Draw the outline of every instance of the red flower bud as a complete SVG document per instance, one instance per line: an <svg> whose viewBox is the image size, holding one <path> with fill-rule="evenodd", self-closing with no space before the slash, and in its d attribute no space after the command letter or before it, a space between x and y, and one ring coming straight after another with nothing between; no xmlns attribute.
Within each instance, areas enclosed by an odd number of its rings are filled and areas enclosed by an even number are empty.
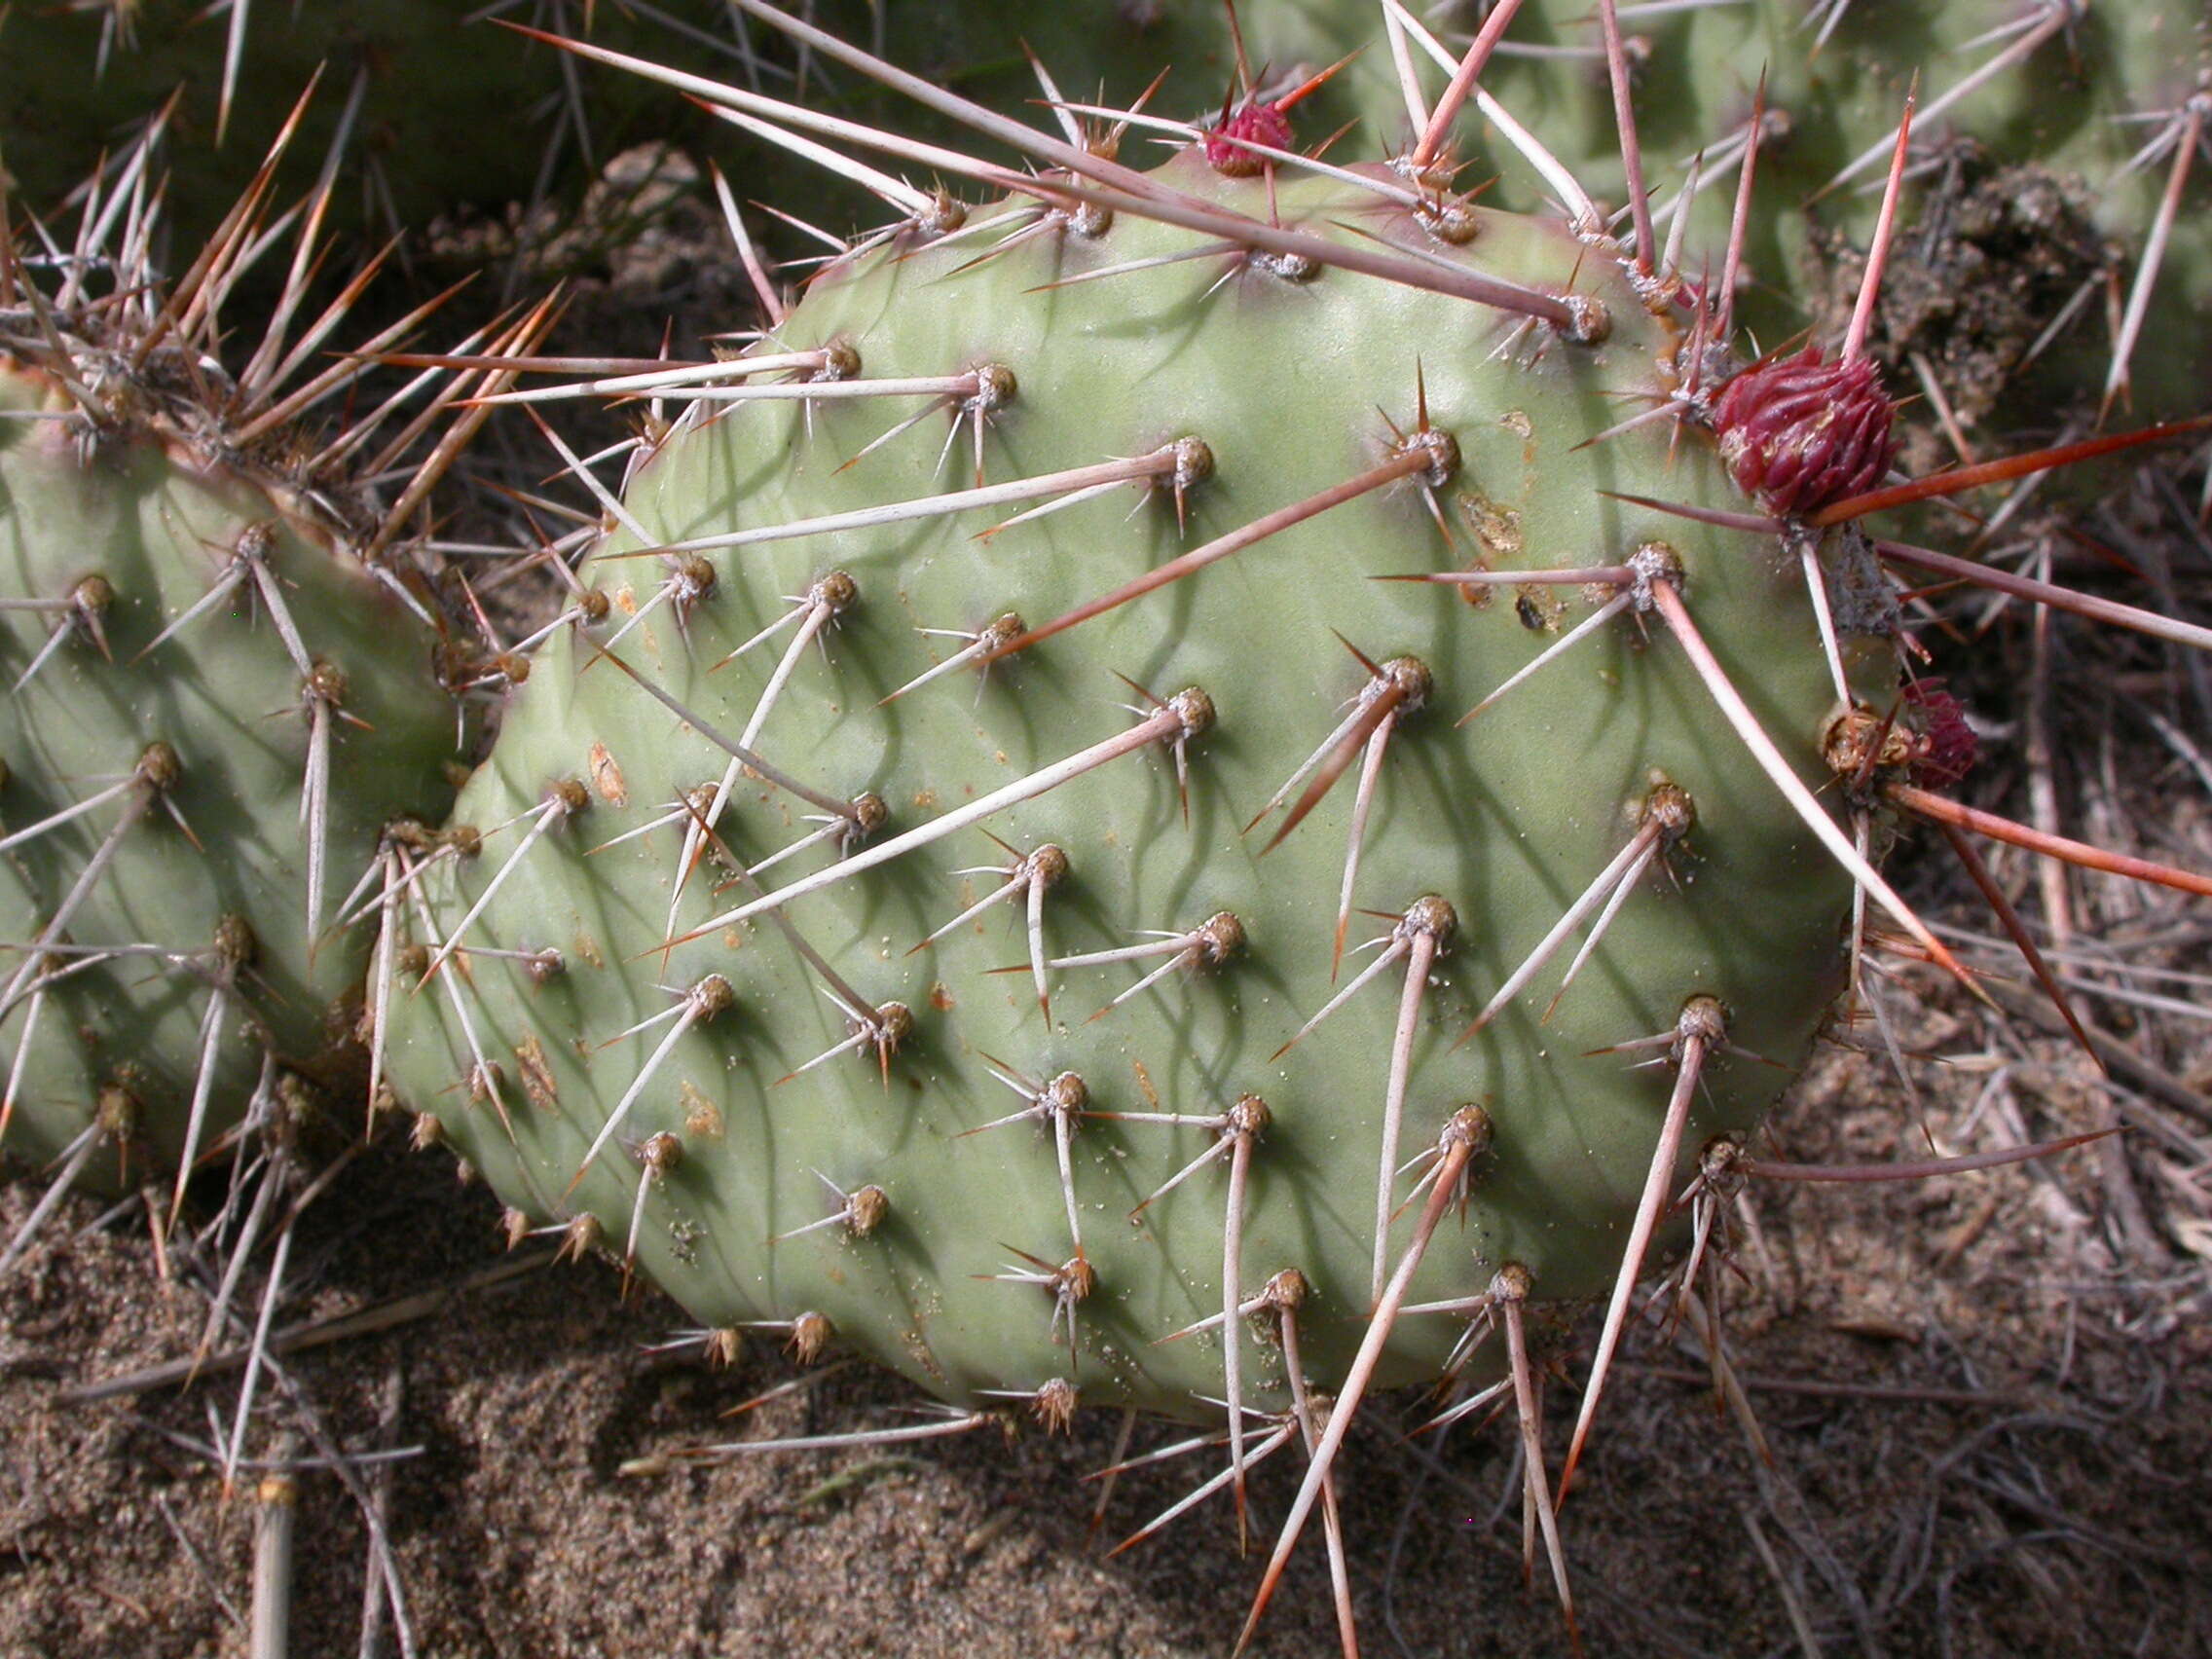
<svg viewBox="0 0 2212 1659"><path fill-rule="evenodd" d="M1764 362L1737 374L1723 386L1714 413L1720 453L1738 486L1782 517L1801 516L1877 487L1890 470L1896 447L1893 432L1895 407L1882 387L1877 368L1865 358L1825 363L1817 348L1809 347L1799 356Z"/></svg>
<svg viewBox="0 0 2212 1659"><path fill-rule="evenodd" d="M1940 791L1961 783L1977 761L1979 741L1967 719L1962 705L1935 681L1909 682L1903 688L1903 702L1916 712L1919 740L1910 769L1912 781L1921 788Z"/></svg>
<svg viewBox="0 0 2212 1659"><path fill-rule="evenodd" d="M1205 159L1214 169L1225 176L1240 178L1258 175L1266 165L1264 158L1230 139L1241 139L1283 150L1292 148L1293 134L1288 115L1278 105L1251 100L1222 121L1218 127L1205 130L1202 139Z"/></svg>

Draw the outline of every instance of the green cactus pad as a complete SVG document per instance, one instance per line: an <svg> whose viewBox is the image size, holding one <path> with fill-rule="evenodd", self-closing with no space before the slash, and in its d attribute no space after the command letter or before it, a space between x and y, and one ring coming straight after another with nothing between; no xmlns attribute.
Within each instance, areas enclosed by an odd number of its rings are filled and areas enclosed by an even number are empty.
<svg viewBox="0 0 2212 1659"><path fill-rule="evenodd" d="M779 350L838 347L848 378L817 398L701 404L637 457L618 528L582 570L612 606L552 641L456 813L484 834L477 858L435 860L409 965L437 971L393 994L392 1065L402 1093L531 1221L602 1237L713 1326L824 1315L843 1341L958 1401L1072 1380L1081 1397L1203 1419L1221 1394L1228 1149L1146 1203L1218 1140L1206 1125L1077 1117L1068 1149L1083 1258L1094 1272L1071 1353L1048 1279L1078 1254L1045 1114L977 1133L1029 1102L999 1076L1082 1079L1088 1110L1225 1122L1246 1095L1269 1109L1249 1155L1237 1295L1294 1267L1311 1287L1300 1315L1308 1372L1333 1387L1368 1324L1382 1111L1406 984L1404 953L1288 1052L1276 1052L1373 953L1333 951L1358 763L1279 844L1270 801L1360 699L1417 658L1429 683L1383 747L1352 899L1353 946L1440 897L1457 923L1414 1004L1400 1161L1473 1102L1493 1127L1465 1210L1420 1266L1414 1301L1479 1295L1504 1262L1524 1265L1542 1303L1576 1304L1610 1284L1672 1086L1665 1041L1693 998L1718 998L1739 1053L1707 1070L1686 1146L1752 1125L1798 1066L1842 977L1850 885L1750 759L1665 627L1629 607L1462 730L1453 722L1607 597L1533 583L1472 607L1455 587L1377 579L1403 573L1673 563L1707 639L1805 776L1837 700L1799 566L1772 537L1691 523L1621 496L1742 509L1707 440L1656 422L1593 441L1676 384L1677 332L1563 227L1478 209L1470 241L1432 241L1407 211L1345 181L1276 179L1280 219L1348 247L1398 241L1433 264L1595 301L1610 331L1590 345L1487 307L1342 270L1292 271L1124 214L1094 241L1002 203L936 244L905 238L825 273L779 332ZM740 924L716 918L834 857L816 844L746 885L734 870L809 832L820 808L740 774L704 863L683 876L688 801L721 777L773 675L781 691L744 747L833 804L873 792L889 815L854 857L1128 730L1187 686L1204 690L1215 719L1177 755L1152 742L978 823ZM1419 469L992 666L910 682L998 617L1040 624L1182 553L1427 444ZM1180 528L1172 470L984 535L1041 500L771 540L769 527L974 488L977 425L992 485L1203 443ZM1461 1041L1475 1014L1632 838L1668 787L1686 793L1695 825L1643 873L1548 1019L1579 933L1485 1031ZM1234 915L1242 938L1107 1006L1173 955L1049 970L1050 1022L1031 982L1024 890L919 950L916 945L1008 879L1049 844L1067 862L1041 901L1050 958L1112 950ZM1383 1381L1434 1376L1466 1321L1409 1314L1392 1333ZM1265 184L1215 177L1193 150L1153 176L1264 217ZM882 1059L800 943L872 1011L903 1004L912 1030ZM1281 1401L1279 1353L1243 1330L1245 1398ZM856 384L952 377L949 396L843 397ZM786 667L779 660L820 598L850 599ZM1847 640L1855 676L1878 692L1887 653ZM756 545L668 555L653 548L756 531ZM888 1202L865 1233L855 1193L872 1185Z"/></svg>
<svg viewBox="0 0 2212 1659"><path fill-rule="evenodd" d="M80 1149L73 1179L96 1190L175 1166L198 1100L200 1157L284 1073L332 1082L351 1047L367 935L339 924L339 910L392 818L439 814L452 793L442 766L457 738L453 706L432 671L437 633L353 552L367 535L344 499L291 464L281 445L238 448L215 401L230 390L217 366L171 341L138 355L110 332L115 304L39 329L28 311L0 312L0 624L9 687L0 720L5 866L1 872L0 1056L10 1102L2 1150L44 1164Z"/></svg>

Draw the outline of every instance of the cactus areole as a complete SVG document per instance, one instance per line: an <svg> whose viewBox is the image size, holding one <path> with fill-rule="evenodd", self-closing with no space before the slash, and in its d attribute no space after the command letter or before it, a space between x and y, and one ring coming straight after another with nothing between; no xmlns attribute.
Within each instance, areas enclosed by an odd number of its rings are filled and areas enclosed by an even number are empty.
<svg viewBox="0 0 2212 1659"><path fill-rule="evenodd" d="M1844 982L1852 882L1745 746L1669 615L1681 615L1807 787L1845 675L1858 702L1888 708L1896 671L1839 533L1816 554L1842 635L1830 656L1796 542L1633 503L1639 496L1742 517L1752 509L1704 427L1640 413L1684 407L1688 308L1565 226L1457 204L1448 242L1396 175L1224 177L1194 145L1146 180L1345 252L1384 247L1424 283L1281 255L1122 211L1095 237L1031 199L977 209L956 237L903 232L827 268L764 347L839 365L709 387L638 455L615 525L580 573L612 602L552 641L457 809L483 850L430 869L412 943L430 977L393 993L392 1067L406 1096L531 1223L598 1236L716 1328L812 1320L946 1399L1128 1405L1218 1425L1224 1406L1287 1411L1286 1320L1314 1389L1341 1387L1382 1297L1396 1309L1373 1359L1375 1386L1501 1372L1500 1319L1581 1307L1612 1286L1672 1099L1685 1100L1670 1199L1716 1138L1748 1132L1789 1081ZM1518 312L1468 298L1486 281L1530 298Z"/></svg>

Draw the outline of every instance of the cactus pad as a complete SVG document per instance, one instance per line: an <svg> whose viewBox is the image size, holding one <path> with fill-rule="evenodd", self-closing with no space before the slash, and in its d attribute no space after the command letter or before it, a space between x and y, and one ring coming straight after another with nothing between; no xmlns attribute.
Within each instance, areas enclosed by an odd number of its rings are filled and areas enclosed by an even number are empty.
<svg viewBox="0 0 2212 1659"><path fill-rule="evenodd" d="M317 434L269 414L290 387L280 375L241 387L212 355L213 311L198 312L150 277L111 293L99 260L65 262L54 290L0 289L0 626L5 638L0 920L0 1064L5 1067L4 1150L43 1162L63 1159L72 1182L102 1189L205 1156L257 1099L272 1108L302 1080L336 1082L351 1045L368 937L340 913L391 819L440 815L452 790L443 768L457 736L453 704L434 673L438 632L394 568L363 561L382 518L343 466L313 460L319 443L374 456L373 425Z"/></svg>
<svg viewBox="0 0 2212 1659"><path fill-rule="evenodd" d="M1342 1377L1409 1232L1419 1170L1389 1179L1385 1241L1376 1242L1379 1172L1417 1157L1470 1103L1488 1120L1463 1222L1419 1269L1415 1300L1478 1297L1506 1263L1526 1269L1537 1303L1575 1305L1609 1284L1674 1082L1664 1059L1687 1005L1723 1007L1734 1056L1708 1068L1684 1150L1754 1123L1800 1061L1842 978L1849 884L1755 766L1648 604L1651 582L1677 584L1765 726L1810 756L1837 700L1801 571L1774 540L1623 502L1629 495L1742 509L1710 441L1674 442L1664 422L1593 441L1681 377L1679 316L1555 224L1464 208L1458 242L1433 239L1414 210L1344 180L1275 178L1279 221L1344 247L1407 244L1439 273L1526 286L1570 315L1567 331L1456 297L1124 217L1090 240L1013 203L978 210L957 238L901 238L825 273L779 331L780 348L825 353L812 381L712 393L637 456L616 529L581 572L611 604L552 642L457 811L484 844L426 879L441 937L412 936L431 981L398 992L392 1061L404 1094L533 1222L584 1225L715 1326L824 1316L841 1339L955 1400L1073 1382L1078 1397L1205 1419L1224 1392L1225 1259L1240 1303L1296 1269L1306 1364L1321 1387ZM1399 1320L1384 1379L1434 1376L1467 1324L1441 1313ZM1270 185L1216 176L1194 148L1151 180L1265 218ZM1180 556L1206 568L1019 649L1018 636ZM1381 577L1627 565L1634 575L1486 588ZM1280 1354L1237 1319L1243 1399L1282 1403ZM1607 604L1593 631L1466 726L1453 722ZM1282 1047L1379 955L1382 968L1301 1041ZM1535 952L1544 962L1471 1037L1478 1015ZM770 888L853 871L754 914ZM1600 944L1546 1013L1602 906Z"/></svg>

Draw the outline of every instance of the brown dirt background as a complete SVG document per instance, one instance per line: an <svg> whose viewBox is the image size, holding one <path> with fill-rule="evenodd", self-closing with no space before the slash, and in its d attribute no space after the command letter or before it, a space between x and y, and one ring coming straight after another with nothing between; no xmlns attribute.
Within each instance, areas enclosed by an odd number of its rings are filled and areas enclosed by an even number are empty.
<svg viewBox="0 0 2212 1659"><path fill-rule="evenodd" d="M2193 1655L2212 1652L2212 1034L2202 977L2212 967L2205 908L2086 877L2070 883L2076 947L2112 959L2082 1008L2113 1049L2110 1080L2032 1015L2005 1026L1925 972L1905 968L1885 994L1915 1096L1864 1028L1818 1064L1776 1120L1774 1143L1796 1161L1868 1161L1984 1149L2125 1120L2128 1135L2044 1164L1909 1185L1753 1188L1727 1286L1729 1341L1774 1459L1754 1456L1688 1343L1645 1332L1611 1385L1595 1455L1564 1517L1588 1652L1601 1655ZM539 1268L465 1290L501 1260L496 1202L387 1131L301 1221L278 1325L302 1324L434 1290L458 1292L414 1319L282 1359L245 1442L258 1456L300 1428L392 1461L298 1474L292 1652L313 1657L399 1650L371 1584L365 1495L388 1531L417 1652L439 1659L778 1655L1227 1655L1259 1571L1219 1502L1125 1556L1101 1549L1182 1493L1193 1477L1175 1465L1124 1477L1097 1532L1086 1474L1110 1460L1115 1419L1087 1413L1070 1437L975 1435L904 1448L795 1453L645 1477L621 1474L626 1459L697 1440L845 1431L907 1420L904 1384L855 1365L801 1370L764 1339L718 1371L695 1348L650 1352L684 1318L654 1293L624 1302L606 1263ZM236 1372L87 1403L68 1392L191 1353L207 1303L189 1260L164 1278L142 1217L69 1200L0 1291L0 1653L12 1659L245 1655L256 1509L250 1480L227 1500L205 1448L236 1402ZM2012 614L1948 658L1956 687L1994 717L1976 800L2025 816L2037 778L2091 838L2212 867L2212 771L2187 732L2206 728L2204 687L2159 651L2066 630L2056 648ZM1344 1465L1351 1576L1367 1654L1540 1656L1570 1651L1549 1589L1524 1587L1511 1428L1405 1439L1419 1401L1369 1411ZM649 350L671 310L680 341L729 323L730 275L681 229L630 235L618 267L586 267L571 329L620 323ZM2170 468L2105 499L2096 534L2152 544L2180 587L2205 592L2212 550L2172 504L2197 478ZM1309 1543L1253 1649L1275 1657L1336 1651L1325 1565ZM1959 927L1985 928L1960 874L1921 849L1899 866L1919 903ZM1284 1513L1297 1471L1282 1460L1253 1484L1259 1528ZM22 1224L39 1184L0 1187L0 1236ZM2053 523L2043 529L2063 577L2093 562ZM1998 857L2001 878L2040 915L2027 861ZM1548 1454L1556 1472L1572 1394L1558 1386ZM726 1408L800 1380L736 1424Z"/></svg>

